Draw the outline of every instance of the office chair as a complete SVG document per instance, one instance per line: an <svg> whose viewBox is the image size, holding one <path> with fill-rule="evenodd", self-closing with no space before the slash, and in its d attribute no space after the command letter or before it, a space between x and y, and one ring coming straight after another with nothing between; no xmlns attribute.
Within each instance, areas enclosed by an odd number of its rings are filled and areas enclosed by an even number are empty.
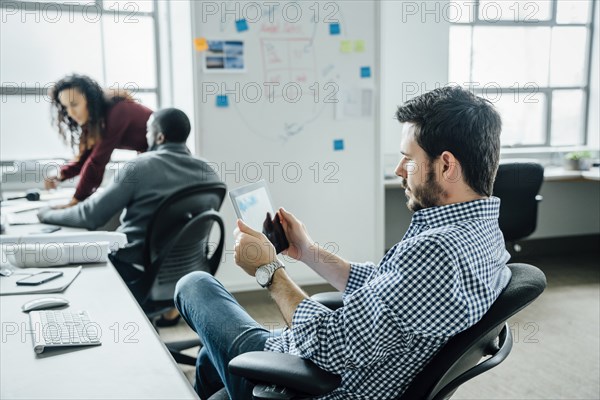
<svg viewBox="0 0 600 400"><path fill-rule="evenodd" d="M148 226L144 247L145 273L132 290L150 320L174 307L174 293L177 280L193 271L205 271L215 275L220 261L224 246L224 223L218 211L226 194L226 185L220 181L212 183L203 183L182 189L168 197L158 207ZM196 359L181 353L181 350L192 348L200 345L199 339L165 344L177 362L195 366ZM209 242L209 236L214 223L217 223L220 229L220 236L217 244ZM213 254L209 257L211 250Z"/></svg>
<svg viewBox="0 0 600 400"><path fill-rule="evenodd" d="M480 321L471 327L451 338L448 342L413 379L399 399L404 400L424 399L429 400L445 400L450 398L460 385L501 363L510 353L512 346L512 336L506 321L536 299L546 287L546 276L536 267L526 264L515 264L508 265L512 273L510 282ZM318 368L313 362L288 354L262 351L245 353L233 359L229 364L229 371L256 383L253 394L254 399L302 399L320 396L332 391L340 384L341 378ZM341 306L341 292L316 295L312 298L325 300L334 308ZM227 399L222 391L210 399ZM479 362L485 356L491 357Z"/></svg>
<svg viewBox="0 0 600 400"><path fill-rule="evenodd" d="M543 181L544 169L539 163L532 161L509 161L500 163L493 188L493 195L501 199L499 222L500 229L503 233L506 243L519 253L521 246L516 241L525 238L535 231L537 223L538 204L543 198L538 194Z"/></svg>

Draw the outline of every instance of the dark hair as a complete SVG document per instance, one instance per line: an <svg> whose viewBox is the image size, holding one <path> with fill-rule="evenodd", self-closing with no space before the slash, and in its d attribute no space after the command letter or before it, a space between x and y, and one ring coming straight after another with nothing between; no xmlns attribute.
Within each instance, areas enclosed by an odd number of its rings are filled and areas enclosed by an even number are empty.
<svg viewBox="0 0 600 400"><path fill-rule="evenodd" d="M457 86L446 86L429 92L408 101L397 110L396 117L401 122L410 122L415 124L415 138L420 147L424 149L431 162L445 151L451 152L460 162L463 176L467 184L479 195L490 196L498 166L500 149L501 118L491 103L485 99L476 96L469 91Z"/></svg>
<svg viewBox="0 0 600 400"><path fill-rule="evenodd" d="M162 132L165 137L165 142L185 142L189 135L191 128L190 121L184 112L175 108L164 108L153 113L154 118L152 125L156 128L158 132Z"/></svg>
<svg viewBox="0 0 600 400"><path fill-rule="evenodd" d="M63 140L74 148L79 146L79 156L86 150L93 146L103 138L106 112L114 104L122 100L133 100L131 95L126 91L117 89L103 90L97 82L88 76L82 75L74 74L65 77L57 82L50 90L49 94L51 99L53 111L53 123L57 126L59 133ZM59 95L62 91L73 88L80 92L86 99L89 116L88 120L84 129L68 116L66 109L59 101Z"/></svg>

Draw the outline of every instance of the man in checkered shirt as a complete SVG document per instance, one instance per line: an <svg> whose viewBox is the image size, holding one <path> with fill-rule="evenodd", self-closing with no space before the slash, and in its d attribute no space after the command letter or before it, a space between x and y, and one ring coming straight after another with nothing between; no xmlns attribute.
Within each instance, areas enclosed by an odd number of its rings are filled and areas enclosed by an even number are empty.
<svg viewBox="0 0 600 400"><path fill-rule="evenodd" d="M415 212L405 236L377 263L351 263L317 246L310 237L305 227L295 216L283 209L278 210L290 247L286 254L305 263L343 293L344 306L334 312L310 299L289 277L276 258L274 249L263 234L253 230L240 221L236 230L236 263L268 289L290 327L275 337L248 316L232 297L212 276L202 273L190 274L179 283L176 298L178 308L205 345L198 357L196 390L205 399L224 385L232 399L251 398L251 385L244 379L228 374L227 363L237 355L249 351L264 350L290 353L309 359L323 369L342 376L342 385L323 399L385 399L399 396L418 372L451 337L475 324L486 312L510 279L510 270L505 266L509 258L498 223L500 200L490 195L499 160L501 120L491 103L459 87L444 87L414 98L398 109L397 118L403 125L402 158L395 172L403 180L408 208ZM247 257L251 248L262 248L257 257Z"/></svg>

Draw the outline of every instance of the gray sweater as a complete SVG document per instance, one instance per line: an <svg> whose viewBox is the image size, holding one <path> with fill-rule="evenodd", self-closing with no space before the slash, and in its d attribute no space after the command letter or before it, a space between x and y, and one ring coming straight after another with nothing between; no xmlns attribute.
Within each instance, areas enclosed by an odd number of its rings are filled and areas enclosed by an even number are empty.
<svg viewBox="0 0 600 400"><path fill-rule="evenodd" d="M121 223L117 231L125 233L128 239L128 245L116 254L120 260L136 264L143 265L143 248L147 225L161 201L180 189L203 182L220 182L219 177L205 161L192 156L184 143L165 143L158 146L156 151L147 152L128 162L117 171L112 182L102 191L94 194L86 200L70 208L57 210L45 209L38 214L40 220L45 223L65 226L85 228L93 230L104 225L117 213L125 209L121 216Z"/></svg>

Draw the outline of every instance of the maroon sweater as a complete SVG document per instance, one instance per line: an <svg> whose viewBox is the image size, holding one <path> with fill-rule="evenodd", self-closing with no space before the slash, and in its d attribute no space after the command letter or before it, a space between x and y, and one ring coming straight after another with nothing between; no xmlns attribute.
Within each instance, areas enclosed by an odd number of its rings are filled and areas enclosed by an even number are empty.
<svg viewBox="0 0 600 400"><path fill-rule="evenodd" d="M78 160L67 163L61 169L62 180L67 180L80 174L80 180L77 186L74 196L78 201L82 201L91 195L100 185L102 181L106 165L110 160L111 155L114 149L123 149L143 152L147 151L146 128L146 123L152 113L150 109L138 103L124 100L118 102L109 108L105 120L105 128L101 141L83 153Z"/></svg>

